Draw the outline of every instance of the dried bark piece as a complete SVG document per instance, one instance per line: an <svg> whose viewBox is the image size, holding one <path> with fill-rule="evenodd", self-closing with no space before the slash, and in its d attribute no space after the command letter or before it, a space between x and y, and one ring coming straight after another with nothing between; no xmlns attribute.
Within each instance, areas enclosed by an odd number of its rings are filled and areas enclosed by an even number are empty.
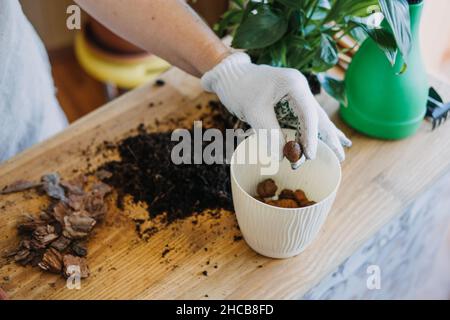
<svg viewBox="0 0 450 320"><path fill-rule="evenodd" d="M23 239L20 243L20 246L19 247L23 249L27 249L30 250L31 248L30 240L26 239L24 241Z"/></svg>
<svg viewBox="0 0 450 320"><path fill-rule="evenodd" d="M38 263L38 266L42 269L49 272L54 273L60 273L62 269L63 265L63 258L60 252L53 248L49 248L44 254L40 263Z"/></svg>
<svg viewBox="0 0 450 320"><path fill-rule="evenodd" d="M71 244L71 240L63 236L61 236L55 241L51 243L51 247L54 248L60 252L62 252L66 250L69 246Z"/></svg>
<svg viewBox="0 0 450 320"><path fill-rule="evenodd" d="M55 232L55 228L51 225L47 225L45 226L41 226L37 227L35 231L33 233L33 238L45 248L48 245L55 240L58 239L59 235Z"/></svg>
<svg viewBox="0 0 450 320"><path fill-rule="evenodd" d="M57 222L58 221L61 225L64 225L64 217L72 212L63 202L59 202L59 203L55 205L52 212L53 216Z"/></svg>
<svg viewBox="0 0 450 320"><path fill-rule="evenodd" d="M39 219L42 221L47 223L52 221L53 219L53 217L46 212L42 211L39 216Z"/></svg>
<svg viewBox="0 0 450 320"><path fill-rule="evenodd" d="M104 214L105 215L107 211L107 207L104 200L104 196L103 192L99 192L92 193L88 195L85 199L85 204L84 208L91 216L93 218L98 221L104 218Z"/></svg>
<svg viewBox="0 0 450 320"><path fill-rule="evenodd" d="M111 178L114 175L111 172L103 169L101 169L95 173L95 175L99 180L103 180Z"/></svg>
<svg viewBox="0 0 450 320"><path fill-rule="evenodd" d="M79 239L87 237L92 230L96 223L96 220L91 217L88 212L84 211L78 211L80 212L75 212L70 215L64 217L64 228L63 235L68 238L73 239Z"/></svg>
<svg viewBox="0 0 450 320"><path fill-rule="evenodd" d="M274 180L270 179L267 179L258 184L257 189L257 194L262 198L269 198L274 196L275 195L278 188L275 183Z"/></svg>
<svg viewBox="0 0 450 320"><path fill-rule="evenodd" d="M7 186L0 191L0 195L4 195L14 193L25 191L34 188L41 186L41 183L32 182L32 181L23 180L19 180Z"/></svg>
<svg viewBox="0 0 450 320"><path fill-rule="evenodd" d="M68 278L69 277L73 275L73 270L69 270L74 267L80 271L79 275L81 278L85 278L89 277L90 273L89 269L86 262L86 259L67 254L68 255L64 255L63 260L64 269L63 270L63 275Z"/></svg>
<svg viewBox="0 0 450 320"><path fill-rule="evenodd" d="M46 249L47 246L38 240L34 239L30 240L31 250L38 251L40 251Z"/></svg>
<svg viewBox="0 0 450 320"><path fill-rule="evenodd" d="M112 191L112 188L108 185L104 183L100 182L98 183L96 183L92 188L92 192L94 195L98 195L102 197L103 198Z"/></svg>
<svg viewBox="0 0 450 320"><path fill-rule="evenodd" d="M78 256L81 257L83 257L87 256L87 248L85 243L78 242L74 242L71 246L72 251Z"/></svg>
<svg viewBox="0 0 450 320"><path fill-rule="evenodd" d="M26 221L21 223L17 226L19 233L26 234L34 232L37 228L41 226L45 226L47 223L44 221L31 219L31 220Z"/></svg>
<svg viewBox="0 0 450 320"><path fill-rule="evenodd" d="M32 252L28 249L22 249L17 252L14 258L16 262L21 262L26 261L29 257L31 253Z"/></svg>
<svg viewBox="0 0 450 320"><path fill-rule="evenodd" d="M72 195L69 195L67 203L73 210L78 211L82 210L84 207L85 203L86 195L71 194Z"/></svg>
<svg viewBox="0 0 450 320"><path fill-rule="evenodd" d="M69 181L63 181L59 183L67 192L68 194L73 195L77 195L81 196L85 194L82 185L72 181L68 182Z"/></svg>
<svg viewBox="0 0 450 320"><path fill-rule="evenodd" d="M66 200L65 192L63 188L60 184L60 178L59 174L55 173L49 173L51 174L44 175L41 180L43 189L49 197L59 200L63 201L67 201Z"/></svg>

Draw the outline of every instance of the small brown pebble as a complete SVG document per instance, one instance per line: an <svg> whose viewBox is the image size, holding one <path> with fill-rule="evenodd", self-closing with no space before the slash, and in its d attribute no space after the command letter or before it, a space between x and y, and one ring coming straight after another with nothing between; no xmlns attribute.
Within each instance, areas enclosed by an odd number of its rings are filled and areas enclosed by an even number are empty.
<svg viewBox="0 0 450 320"><path fill-rule="evenodd" d="M266 204L276 207L281 208L299 208L299 206L295 200L289 199L283 199L279 200L271 200L266 202Z"/></svg>
<svg viewBox="0 0 450 320"><path fill-rule="evenodd" d="M265 199L261 197L257 196L254 197L254 198L259 201L265 203Z"/></svg>
<svg viewBox="0 0 450 320"><path fill-rule="evenodd" d="M295 195L295 194L292 190L288 189L283 189L279 195L279 199L289 199L296 200Z"/></svg>
<svg viewBox="0 0 450 320"><path fill-rule="evenodd" d="M299 204L300 205L309 201L306 196L305 192L301 190L296 190L294 193L294 198Z"/></svg>
<svg viewBox="0 0 450 320"><path fill-rule="evenodd" d="M294 141L290 141L284 146L283 153L286 158L292 163L297 163L295 162L299 161L302 156L302 152L300 144Z"/></svg>
<svg viewBox="0 0 450 320"><path fill-rule="evenodd" d="M275 195L278 188L273 179L267 179L262 182L258 184L257 189L257 194L262 198L269 198L274 196Z"/></svg>
<svg viewBox="0 0 450 320"><path fill-rule="evenodd" d="M312 201L309 201L302 203L301 207L307 207L312 206L316 204L316 202Z"/></svg>
<svg viewBox="0 0 450 320"><path fill-rule="evenodd" d="M277 206L283 208L299 208L299 206L295 200L289 199L282 199L275 201L276 205Z"/></svg>

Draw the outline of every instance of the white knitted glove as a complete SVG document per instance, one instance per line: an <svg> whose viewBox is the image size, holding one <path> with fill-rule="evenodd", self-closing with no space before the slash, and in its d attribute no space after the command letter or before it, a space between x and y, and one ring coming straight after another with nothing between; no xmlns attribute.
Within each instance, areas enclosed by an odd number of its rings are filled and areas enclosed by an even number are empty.
<svg viewBox="0 0 450 320"><path fill-rule="evenodd" d="M345 158L344 152L341 144L350 145L351 143L342 132L337 129L320 106L312 94L306 79L300 72L294 69L272 67L265 65L254 65L247 54L240 52L229 56L202 77L202 86L206 91L216 93L221 101L231 113L247 123L255 129L280 129L280 112L275 113L275 106L284 101L288 102L287 106L296 116L290 115L297 123L297 139L300 144L307 159L314 159L316 155L319 132L325 143L329 145L337 155L341 161ZM284 138L280 134L279 156L282 160L282 150L285 144Z"/></svg>

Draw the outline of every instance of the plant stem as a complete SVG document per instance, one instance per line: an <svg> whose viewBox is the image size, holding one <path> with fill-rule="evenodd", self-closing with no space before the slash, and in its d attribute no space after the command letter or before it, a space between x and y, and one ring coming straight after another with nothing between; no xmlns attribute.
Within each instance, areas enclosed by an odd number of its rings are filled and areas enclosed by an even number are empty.
<svg viewBox="0 0 450 320"><path fill-rule="evenodd" d="M313 0L312 3L313 3L313 7L312 8L308 8L308 11L311 10L311 12L307 18L306 23L305 21L305 26L307 26L312 18L318 6L319 1L317 0Z"/></svg>

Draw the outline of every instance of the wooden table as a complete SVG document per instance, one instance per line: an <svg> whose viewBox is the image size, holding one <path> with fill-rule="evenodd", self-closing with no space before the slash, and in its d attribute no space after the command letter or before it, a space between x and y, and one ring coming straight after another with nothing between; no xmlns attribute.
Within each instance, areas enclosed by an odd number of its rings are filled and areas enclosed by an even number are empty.
<svg viewBox="0 0 450 320"><path fill-rule="evenodd" d="M81 290L68 290L63 278L28 267L24 268L0 258L0 285L13 299L200 299L204 298L231 299L287 299L300 298L349 257L379 230L400 214L422 193L429 188L450 169L450 125L444 125L432 134L429 123L425 122L417 135L409 139L389 142L370 139L354 132L336 119L337 104L326 97L319 97L322 103L335 121L353 141L354 145L347 153L347 159L343 165L343 180L335 205L317 240L298 257L286 260L274 260L260 256L251 250L244 241L234 241L234 236L239 234L233 213L225 213L217 220L204 216L196 227L189 221L179 222L176 227L161 231L147 242L139 239L135 232L131 217L137 213L133 211L122 212L112 208L105 223L97 227L94 237L90 240L88 261L92 272L92 276L83 281ZM190 121L199 117L198 104L205 105L213 96L203 93L197 80L173 68L162 77L167 83L162 87L148 85L128 93L75 123L64 132L50 140L34 147L0 166L0 186L7 185L19 179L39 179L42 174L56 171L65 177L72 177L106 160L94 150L106 140L115 141L131 134L141 122L155 129L161 129L154 124L175 117L185 116ZM16 223L25 212L37 213L46 200L31 192L0 197L0 252L12 249L17 244ZM433 80L449 100L450 89L440 82ZM162 253L167 244L172 250L163 258Z"/></svg>

